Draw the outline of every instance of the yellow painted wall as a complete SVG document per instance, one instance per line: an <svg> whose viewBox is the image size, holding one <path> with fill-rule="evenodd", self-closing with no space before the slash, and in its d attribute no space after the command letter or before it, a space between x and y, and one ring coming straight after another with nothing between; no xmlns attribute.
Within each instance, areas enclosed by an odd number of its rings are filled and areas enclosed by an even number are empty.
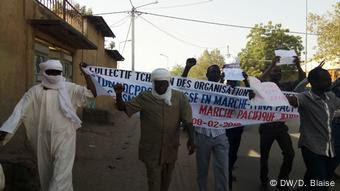
<svg viewBox="0 0 340 191"><path fill-rule="evenodd" d="M17 101L19 100L26 90L27 78L27 63L26 56L27 58L26 51L28 34L26 33L27 25L24 16L25 12L24 7L25 1L19 0L2 0L0 7L0 56L0 78L0 123L6 119L12 111Z"/></svg>
<svg viewBox="0 0 340 191"><path fill-rule="evenodd" d="M87 38L97 45L98 49L96 50L83 50L84 54L83 55L83 59L82 59L81 55L81 50L77 51L74 58L76 58L75 63L80 63L78 62L83 61L91 65L102 66L107 67L116 68L117 64L114 60L105 53L104 43L104 39L102 33L96 29L94 25L90 22L89 22L85 19L84 29L85 35ZM112 110L114 104L112 98L110 97L105 97L101 96L96 98L96 109L100 109L110 111ZM73 75L75 76L77 82L82 81L80 82L84 83L84 79L79 75L81 73L77 73Z"/></svg>
<svg viewBox="0 0 340 191"><path fill-rule="evenodd" d="M84 50L83 52L72 48L33 27L28 23L28 19L36 18L41 19L55 18L55 16L48 10L37 5L34 0L1 0L0 9L0 82L0 124L6 120L12 112L16 104L22 96L33 84L33 77L34 39L37 37L70 51L73 55L73 82L78 84L85 85L85 81L80 74L79 63L83 61L89 64L110 67L116 67L117 63L105 54L104 47L104 38L100 32L96 30L93 24L87 22L87 29L85 32L91 42L93 42L98 48L98 50ZM114 105L110 97L101 97L96 100L97 109L110 110Z"/></svg>

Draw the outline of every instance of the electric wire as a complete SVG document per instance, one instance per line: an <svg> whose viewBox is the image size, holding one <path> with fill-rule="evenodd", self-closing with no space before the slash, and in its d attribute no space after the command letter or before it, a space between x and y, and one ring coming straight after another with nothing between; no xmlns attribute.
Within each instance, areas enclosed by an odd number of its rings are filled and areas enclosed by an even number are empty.
<svg viewBox="0 0 340 191"><path fill-rule="evenodd" d="M159 7L151 8L147 8L143 10L154 10L165 9L178 8L192 6L202 4L209 3L213 1L214 0L207 0L203 1L192 3L181 4L169 6Z"/></svg>
<svg viewBox="0 0 340 191"><path fill-rule="evenodd" d="M130 16L128 15L126 16L125 16L116 22L108 26L111 28L112 27L116 27L121 26L121 25L126 23L128 20L126 19Z"/></svg>
<svg viewBox="0 0 340 191"><path fill-rule="evenodd" d="M256 27L245 26L243 25L238 25L223 23L214 22L201 20L192 19L180 17L165 15L153 13L147 12L138 11L138 13L143 14L160 17L173 19L186 21L200 23L214 25L224 26L236 28L251 29L255 29ZM306 33L302 32L290 31L286 33L289 33L294 34L305 35ZM311 33L307 33L309 35L317 35L319 34Z"/></svg>
<svg viewBox="0 0 340 191"><path fill-rule="evenodd" d="M131 29L132 22L130 21L129 27L127 33L123 47L122 51L122 55L124 53L125 47L128 40L127 41L130 31L130 27Z"/></svg>
<svg viewBox="0 0 340 191"><path fill-rule="evenodd" d="M143 17L144 16L140 16L140 18L158 30L162 32L168 36L175 39L176 40L188 45L199 48L204 49L210 49L221 48L225 48L223 47L204 47L187 41L177 37L175 35L171 34L165 30L162 29L151 22Z"/></svg>

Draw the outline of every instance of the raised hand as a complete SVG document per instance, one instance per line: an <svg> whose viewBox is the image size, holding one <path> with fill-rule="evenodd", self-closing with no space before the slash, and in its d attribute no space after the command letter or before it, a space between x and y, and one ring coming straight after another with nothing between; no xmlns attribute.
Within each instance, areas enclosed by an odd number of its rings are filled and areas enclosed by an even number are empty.
<svg viewBox="0 0 340 191"><path fill-rule="evenodd" d="M3 131L0 131L0 141L3 141L5 137L8 133Z"/></svg>
<svg viewBox="0 0 340 191"><path fill-rule="evenodd" d="M298 67L300 67L300 60L298 56L294 56L294 58L293 63Z"/></svg>
<svg viewBox="0 0 340 191"><path fill-rule="evenodd" d="M247 73L243 71L242 74L244 78L244 79L248 79L248 77Z"/></svg>
<svg viewBox="0 0 340 191"><path fill-rule="evenodd" d="M80 65L80 67L86 68L88 65L87 63L83 62L81 62Z"/></svg>
<svg viewBox="0 0 340 191"><path fill-rule="evenodd" d="M279 56L275 56L273 60L272 61L272 65L274 65L275 66L279 61L280 63L280 58L282 57Z"/></svg>
<svg viewBox="0 0 340 191"><path fill-rule="evenodd" d="M195 58L188 58L186 61L186 67L190 67L190 68L194 66L194 64L195 66L197 62Z"/></svg>
<svg viewBox="0 0 340 191"><path fill-rule="evenodd" d="M116 94L122 94L122 93L124 90L124 88L122 84L117 84L114 86L114 90Z"/></svg>

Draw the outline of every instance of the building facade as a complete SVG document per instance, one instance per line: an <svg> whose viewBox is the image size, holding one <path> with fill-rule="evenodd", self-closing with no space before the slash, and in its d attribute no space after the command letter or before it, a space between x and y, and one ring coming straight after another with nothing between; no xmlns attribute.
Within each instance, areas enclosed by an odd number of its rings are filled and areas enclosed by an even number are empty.
<svg viewBox="0 0 340 191"><path fill-rule="evenodd" d="M0 124L9 117L15 105L26 91L34 85L40 82L39 75L39 63L49 59L60 59L64 67L63 74L67 80L84 86L85 82L80 72L79 63L84 62L92 65L116 68L118 61L122 61L125 59L115 50L106 50L104 46L105 37L114 38L115 36L101 16L84 16L70 3L66 0L1 0L0 5L0 99ZM110 110L113 105L112 99L108 97L98 97L96 100L96 109L105 110Z"/></svg>

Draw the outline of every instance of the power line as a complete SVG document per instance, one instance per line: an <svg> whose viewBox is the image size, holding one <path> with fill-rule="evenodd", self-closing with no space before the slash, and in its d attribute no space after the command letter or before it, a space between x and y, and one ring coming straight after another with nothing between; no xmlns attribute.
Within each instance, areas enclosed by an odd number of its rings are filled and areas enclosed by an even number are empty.
<svg viewBox="0 0 340 191"><path fill-rule="evenodd" d="M158 14L154 13L138 11L134 11L138 14L146 14L148 15L161 17L173 19L186 21L199 23L206 24L222 26L237 28L250 29L255 29L256 27L247 26L223 23L214 22L201 20L192 19L180 17L165 15ZM110 12L94 14L94 16L100 16L114 14L125 13L129 13L132 11L118 11L116 12ZM294 31L290 31L286 33L288 33L302 35L313 35L317 36L319 34L315 33L310 33Z"/></svg>
<svg viewBox="0 0 340 191"><path fill-rule="evenodd" d="M114 14L124 13L128 13L131 11L117 11L115 12L107 12L94 14L92 15L97 16L109 15Z"/></svg>
<svg viewBox="0 0 340 191"><path fill-rule="evenodd" d="M115 28L116 28L121 26L128 22L129 20L130 19L126 19L125 21L119 24L112 26L110 27Z"/></svg>
<svg viewBox="0 0 340 191"><path fill-rule="evenodd" d="M128 15L126 16L125 16L116 22L108 26L111 27L116 27L121 25L125 23L126 23L126 22L127 21L129 20L126 20L128 17L130 16ZM123 21L125 21L123 23L122 21Z"/></svg>
<svg viewBox="0 0 340 191"><path fill-rule="evenodd" d="M144 20L144 21L148 23L152 26L158 30L162 32L168 36L172 38L176 39L176 40L189 45L192 46L203 49L212 49L214 48L205 47L195 44L192 43L185 40L179 38L174 35L173 35L166 31L160 28L151 22L144 18L145 17L140 16L140 18ZM213 47L216 48L222 48L220 47Z"/></svg>
<svg viewBox="0 0 340 191"><path fill-rule="evenodd" d="M169 6L159 7L151 8L143 9L146 10L155 10L162 9L177 8L184 7L193 6L195 5L209 3L213 1L214 0L204 0L206 1L202 1L193 3L181 4Z"/></svg>
<svg viewBox="0 0 340 191"><path fill-rule="evenodd" d="M134 7L134 6L131 0L129 0L132 7Z"/></svg>
<svg viewBox="0 0 340 191"><path fill-rule="evenodd" d="M250 29L254 29L257 27L253 27L241 25L228 24L224 23L220 23L208 21L192 19L179 17L171 16L167 15L163 15L154 13L144 12L138 11L138 13L142 14L146 14L148 15L161 17L173 19L187 21L199 23L215 25L222 26L224 26L236 28ZM290 31L286 33L303 35L307 33L302 32ZM316 35L318 34L312 33L308 33L308 35Z"/></svg>
<svg viewBox="0 0 340 191"><path fill-rule="evenodd" d="M132 23L131 21L130 23L126 37L122 51L122 55L123 54L126 44L126 43L128 40L127 41L128 37Z"/></svg>

